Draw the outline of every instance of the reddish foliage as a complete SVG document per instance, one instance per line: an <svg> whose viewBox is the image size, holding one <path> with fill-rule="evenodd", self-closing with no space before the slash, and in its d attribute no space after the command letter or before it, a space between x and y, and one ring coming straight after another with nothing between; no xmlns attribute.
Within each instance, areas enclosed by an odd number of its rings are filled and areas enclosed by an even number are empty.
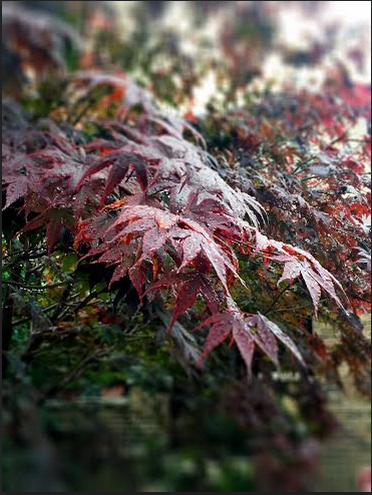
<svg viewBox="0 0 372 495"><path fill-rule="evenodd" d="M285 265L279 283L302 278L309 292L317 313L322 290L342 309L342 303L336 292L342 285L309 252L286 243L272 240L262 233L263 209L257 199L261 201L263 196L254 192L258 199L236 187L229 186L214 169L218 164L204 148L202 137L184 121L175 117L166 116L156 109L148 95L134 86L127 77L109 76L88 73L79 75L73 84L91 89L92 85L109 85L113 89L111 96L119 101L116 120L103 122L106 138L93 139L83 146L79 145L65 132L51 124L48 131L36 131L29 125L23 126L21 142L14 142L13 133L5 134L3 141L4 181L7 194L6 209L21 199L28 218L32 216L21 232L46 226L48 251L52 250L65 227L72 232L77 250L81 243L91 246L86 257L114 268L111 285L129 276L141 299L169 288L174 298L174 308L170 329L181 315L191 308L200 295L212 315L202 326L211 325L204 352L205 356L217 345L231 336L237 345L250 371L254 348L260 348L277 366L278 358L277 338L302 362L302 358L295 344L279 327L262 315L245 317L231 297L232 285L240 281L238 253L251 257L264 256L265 262ZM309 211L317 223L324 222L326 213L316 212L300 194L289 196L277 186L274 192L275 201L297 201L302 211ZM312 169L311 173L328 177L328 170L334 159L328 148L323 153L324 171ZM348 157L343 165L355 175L357 165ZM130 113L131 106L139 101L144 105L141 113ZM363 202L358 201L354 209L364 214ZM22 144L31 139L35 146L30 149ZM295 167L287 154L288 172ZM345 210L345 218L353 224L351 214ZM186 131L191 137L186 140Z"/></svg>

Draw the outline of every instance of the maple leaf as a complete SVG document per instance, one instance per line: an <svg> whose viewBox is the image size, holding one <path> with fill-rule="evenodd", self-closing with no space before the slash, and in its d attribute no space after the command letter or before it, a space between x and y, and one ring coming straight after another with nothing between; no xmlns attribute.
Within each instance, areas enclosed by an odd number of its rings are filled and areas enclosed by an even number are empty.
<svg viewBox="0 0 372 495"><path fill-rule="evenodd" d="M9 207L19 199L23 198L27 193L29 189L29 178L25 175L19 174L19 177L13 177L7 181L6 188L6 201L3 210Z"/></svg>
<svg viewBox="0 0 372 495"><path fill-rule="evenodd" d="M252 373L252 364L255 348L255 341L251 334L243 325L239 324L234 327L233 334L234 340L246 365L249 378Z"/></svg>
<svg viewBox="0 0 372 495"><path fill-rule="evenodd" d="M190 194L197 190L200 201L207 198L220 198L220 206L224 211L236 217L237 215L242 218L246 216L253 225L258 226L258 219L262 217L263 210L259 203L252 197L240 191L236 191L227 184L209 165L213 159L206 151L187 141L183 137L180 129L173 127L174 119L171 124L161 121L162 127L168 133L157 136L146 134L146 128L143 134L132 139L109 129L116 141L99 141L88 148L99 149L107 154L117 153L120 157L120 153L128 154L132 153L141 157L147 164L147 172L153 168L156 174L150 185L154 186L158 183L166 184L169 179L168 187L171 191L171 199L172 211L176 213L184 210L187 205ZM96 171L94 166L82 179L83 180ZM129 129L125 127L124 131L127 135ZM151 118L154 120L159 123L159 119ZM119 150L117 143L121 143ZM106 164L103 157L102 163Z"/></svg>
<svg viewBox="0 0 372 495"><path fill-rule="evenodd" d="M172 329L172 336L178 347L182 352L187 369L189 368L188 363L192 363L196 365L200 359L200 350L197 344L195 337L180 323L176 322ZM155 310L157 315L163 322L166 328L169 328L171 319L171 313L165 312L161 309L157 307Z"/></svg>
<svg viewBox="0 0 372 495"><path fill-rule="evenodd" d="M342 303L336 292L335 285L343 292L343 288L334 276L321 266L321 264L310 254L298 248L276 241L269 239L258 231L256 234L256 248L258 252L268 252L275 251L281 253L278 255L273 255L269 257L275 261L285 263L284 270L282 275L278 283L288 280L292 282L301 275L311 296L316 313L317 313L321 296L322 289L329 294L339 307L343 308Z"/></svg>
<svg viewBox="0 0 372 495"><path fill-rule="evenodd" d="M217 293L214 289L210 277L198 272L195 273L191 272L181 274L177 272L171 272L164 276L158 281L150 285L146 292L149 293L168 287L172 287L176 295L172 317L169 324L168 330L170 332L178 318L193 306L199 294L204 299L211 313L215 313L219 310L220 304L220 299Z"/></svg>
<svg viewBox="0 0 372 495"><path fill-rule="evenodd" d="M185 313L189 309L193 306L203 286L200 274L187 280L180 284L177 290L177 296L175 302L175 306L169 326L169 331L173 327L179 316Z"/></svg>
<svg viewBox="0 0 372 495"><path fill-rule="evenodd" d="M143 106L147 113L156 115L157 112L149 92L139 86L129 77L121 71L111 74L104 73L100 71L90 70L76 72L72 84L77 87L84 87L90 90L99 87L108 87L112 88L112 92L109 98L102 97L102 103L107 103L117 102L121 104L121 107L118 111L118 116L123 116L131 107L139 105Z"/></svg>
<svg viewBox="0 0 372 495"><path fill-rule="evenodd" d="M276 366L279 367L277 339L284 344L304 367L305 363L297 347L290 337L274 323L261 314L250 316L245 316L234 304L228 308L226 313L215 314L202 323L199 328L209 326L210 328L204 346L201 362L202 363L211 352L230 337L236 344L245 362L249 376L251 373L251 367L255 349L260 348L263 353L267 355Z"/></svg>
<svg viewBox="0 0 372 495"><path fill-rule="evenodd" d="M74 213L74 217L78 219L82 217L86 217L87 215L91 216L99 211L102 205L102 199L101 199L104 195L104 191L105 187L101 179L97 178L97 181L90 181L90 183L82 185L78 192L72 196L72 205Z"/></svg>
<svg viewBox="0 0 372 495"><path fill-rule="evenodd" d="M46 226L46 239L48 254L50 255L53 248L60 238L63 228L67 227L70 231L74 232L75 228L75 224L70 209L58 210L54 210L52 209L38 215L26 224L19 233L20 234Z"/></svg>
<svg viewBox="0 0 372 495"><path fill-rule="evenodd" d="M253 316L248 319L248 325L256 325L258 329L266 334L267 331L273 335L287 347L290 351L304 367L306 366L302 356L299 351L297 347L289 336L277 325L262 314L258 313L257 315Z"/></svg>
<svg viewBox="0 0 372 495"><path fill-rule="evenodd" d="M214 349L225 341L233 332L235 327L241 325L240 320L237 320L233 314L223 313L225 314L216 314L209 318L200 325L200 328L207 326L211 326L207 336L204 346L203 352L200 365L206 358Z"/></svg>
<svg viewBox="0 0 372 495"><path fill-rule="evenodd" d="M259 316L255 317L249 317L246 321L246 328L249 328L251 336L255 343L257 347L259 347L263 353L267 355L276 366L277 368L279 367L278 352L278 348L277 343L275 337L270 328L263 319Z"/></svg>
<svg viewBox="0 0 372 495"><path fill-rule="evenodd" d="M25 153L21 144L21 149L3 143L3 183L5 187L7 200L4 208L7 208L19 199L23 199L25 204L25 210L29 212L37 212L47 207L56 209L69 207L72 203L76 201L74 209L77 216L83 212L83 199L86 207L88 202L93 205L97 205L97 197L100 190L100 182L93 183L80 194L74 195L78 179L86 168L89 159L90 164L95 161L95 157L87 157L82 147L73 146L55 125L53 136L48 133L36 133L34 146L38 145L37 137L45 136L44 146L40 149ZM27 136L30 130L26 129L23 133Z"/></svg>
<svg viewBox="0 0 372 495"><path fill-rule="evenodd" d="M189 195L185 209L185 215L189 218L201 224L212 232L232 240L232 241L237 240L239 241L246 232L244 223L240 221L240 219L229 214L221 201L215 197L211 197L200 199L202 195L199 190L194 190Z"/></svg>
<svg viewBox="0 0 372 495"><path fill-rule="evenodd" d="M95 163L85 171L78 181L76 188L78 192L86 178L88 178L100 171L110 167L110 171L107 178L103 199L104 200L126 176L131 167L133 168L136 174L139 183L143 191L145 191L148 184L146 168L146 163L143 158L133 153L122 150L109 153Z"/></svg>
<svg viewBox="0 0 372 495"><path fill-rule="evenodd" d="M226 276L226 270L229 269L236 273L232 262L223 249L218 245L209 232L197 223L159 208L142 205L136 206L124 206L113 224L109 227L109 231L115 230L116 235L114 240L119 241L134 235L143 239L141 260L157 251L169 241L181 256L183 260L179 267L179 271L183 270L202 252L210 261L222 283L227 287Z"/></svg>
<svg viewBox="0 0 372 495"><path fill-rule="evenodd" d="M223 285L228 294L227 272L231 272L237 278L236 266L233 262L233 252L226 253L226 247L221 247L207 230L192 220L175 215L160 209L142 205L124 207L106 229L93 227L88 224L83 226L82 239L90 239L90 243L96 239L101 238L103 242L100 246L91 250L90 255L102 254L98 262L117 265L110 285L129 274L140 296L142 296L142 288L146 278L142 270L142 264L146 259L153 260L155 253L165 250L162 256L167 252L172 256L172 248L177 252L176 262L177 268L175 272L161 276L159 280L149 287L145 294L158 289L171 286L175 292L175 305L172 319L170 323L170 329L181 314L192 307L199 294L203 297L209 309L213 313L219 310L221 299L213 288L212 282L208 276L210 269L204 274L204 264L199 262L205 258L214 269L219 280ZM134 258L128 258L123 261L123 253L119 246L131 246L132 252L138 251ZM198 270L186 274L185 270L190 266L202 267L203 273Z"/></svg>
<svg viewBox="0 0 372 495"><path fill-rule="evenodd" d="M43 178L44 181L56 179L63 181L64 185L67 189L66 193L71 196L76 189L78 180L83 170L87 167L88 161L95 161L94 157L87 157L83 148L71 146L65 139L56 138L54 146L30 154L31 158L36 161L35 166L40 165L44 169Z"/></svg>
<svg viewBox="0 0 372 495"><path fill-rule="evenodd" d="M35 166L34 161L24 152L13 148L5 143L3 143L2 150L2 182L6 191L6 201L4 209L6 209L18 200L25 197L32 186L38 175L34 168Z"/></svg>

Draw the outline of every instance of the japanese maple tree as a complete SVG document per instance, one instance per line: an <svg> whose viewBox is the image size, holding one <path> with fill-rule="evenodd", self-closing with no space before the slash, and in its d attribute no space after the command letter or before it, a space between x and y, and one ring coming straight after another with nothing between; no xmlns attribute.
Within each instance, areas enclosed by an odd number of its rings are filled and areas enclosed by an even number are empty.
<svg viewBox="0 0 372 495"><path fill-rule="evenodd" d="M19 56L19 71L29 84L3 99L3 252L5 256L4 294L4 370L13 365L9 349L19 336L19 328L31 322L26 348L21 350L19 361L26 369L42 353L44 343L77 338L77 348L84 351L81 363L56 384L42 391L40 402L59 395L90 361L99 361L101 355L115 359L115 345L109 345L112 329L119 328L126 359L166 351L174 378L172 389L176 420L179 413L178 396L196 390L207 403L203 388L210 386L212 412L218 402L218 413L224 410L245 433L256 430L257 469L261 456L272 481L278 468L264 457L271 446L286 451L290 459L300 458L305 472L307 447L311 450L311 435L322 437L334 425L327 411L318 378L341 384L339 372L346 362L361 393L370 394L370 342L364 334L361 316L370 312L370 232L371 86L354 81L347 65L334 62L324 69L325 76L318 87L303 87L292 82L273 89L263 76L264 66L274 47L276 17L283 2L187 2L192 5L198 57L188 56L181 40L158 24L154 26L154 39L149 39L149 2L139 2L138 14L142 23L136 33L123 41L112 32L94 33L94 23L115 26L104 14L87 27L90 48L82 54L79 70L67 72L60 50L81 41L62 22L55 25L55 37L48 31L48 16L38 19L6 6L7 49ZM321 64L326 53L334 49L334 37L330 29L324 42L297 53L281 46L278 50L286 63L297 68ZM208 45L200 42L199 16L217 7L226 14L226 23L220 23L216 51L209 60ZM277 403L285 396L295 402L297 419L309 425L310 448L299 432L292 439L287 410ZM201 109L196 104L197 88L213 73L219 91ZM332 325L335 341L326 341L318 334L316 321ZM171 358L176 356L187 385L181 380ZM288 371L293 379L290 385L281 380L280 370ZM164 68L157 63L156 51L168 58ZM292 2L295 8L307 10L309 2ZM286 434L271 431L271 425L282 425ZM168 2L157 2L160 18Z"/></svg>
<svg viewBox="0 0 372 495"><path fill-rule="evenodd" d="M34 131L26 127L16 131L20 143L15 142L13 132L4 132L4 180L7 196L5 208L22 199L27 222L20 232L46 227L46 242L50 253L66 227L73 236L75 249L85 245L90 249L84 257L114 267L110 286L129 276L142 302L145 295L153 299L155 293L169 291L175 302L169 331L180 316L193 306L199 295L203 299L214 323L206 343L206 351L212 348L211 342L219 343L232 334L250 370L254 347L259 348L278 365L276 336L303 362L298 350L287 334L272 322L260 316L246 318L234 300L230 290L237 284L246 285L240 275L238 256L249 258L262 256L265 262L284 266L278 284L303 279L317 313L322 291L343 311L348 302L337 279L308 252L292 245L268 238L264 233L266 213L258 200L247 192L231 187L213 168L216 159L205 150L203 138L182 119L163 115L152 103L136 115L131 112L133 90L126 91L127 78L109 77L89 73L78 75L73 84L90 88L108 84L114 92L114 102L119 98L115 118L101 122L107 137L77 144L52 122L49 130ZM24 149L24 141L34 138L37 149ZM185 131L190 131L190 139L185 138ZM143 98L138 89L137 98Z"/></svg>

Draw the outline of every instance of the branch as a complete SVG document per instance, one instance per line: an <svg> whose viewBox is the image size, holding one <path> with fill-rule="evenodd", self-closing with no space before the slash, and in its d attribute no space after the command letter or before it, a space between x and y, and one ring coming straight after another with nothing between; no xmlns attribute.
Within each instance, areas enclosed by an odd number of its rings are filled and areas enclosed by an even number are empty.
<svg viewBox="0 0 372 495"><path fill-rule="evenodd" d="M265 316L270 313L270 314L274 313L287 312L292 312L313 307L313 305L311 304L306 304L308 305L304 305L290 308L283 308L272 311L269 312L265 314Z"/></svg>
<svg viewBox="0 0 372 495"><path fill-rule="evenodd" d="M284 295L285 292L291 288L291 287L292 286L288 285L282 289L276 297L272 303L269 307L264 314L265 316L271 312L271 311L275 306L278 302L280 298Z"/></svg>
<svg viewBox="0 0 372 495"><path fill-rule="evenodd" d="M10 285L30 290L45 290L63 286L67 284L69 282L62 282L50 285L40 286L42 285L30 285L19 282L6 280L3 280L2 283L6 285Z"/></svg>
<svg viewBox="0 0 372 495"><path fill-rule="evenodd" d="M104 355L107 354L108 350L99 350L87 355L78 365L71 370L68 374L59 384L55 385L48 390L41 399L40 402L43 403L47 399L52 396L66 388L72 381L80 375L91 362L91 361L95 360Z"/></svg>
<svg viewBox="0 0 372 495"><path fill-rule="evenodd" d="M318 157L315 156L313 156L308 159L300 163L297 167L293 172L293 174L297 174L296 173L303 170L304 166L310 163Z"/></svg>
<svg viewBox="0 0 372 495"><path fill-rule="evenodd" d="M22 319L16 320L18 321L13 322L13 326L17 326L26 323L32 319L32 317L30 316ZM57 307L59 303L55 303L43 309L42 312L47 312Z"/></svg>

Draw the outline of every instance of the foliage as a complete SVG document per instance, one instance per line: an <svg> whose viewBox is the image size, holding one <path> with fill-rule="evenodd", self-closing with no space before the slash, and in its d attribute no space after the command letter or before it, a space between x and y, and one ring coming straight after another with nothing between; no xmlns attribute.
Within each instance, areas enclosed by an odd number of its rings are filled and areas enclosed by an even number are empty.
<svg viewBox="0 0 372 495"><path fill-rule="evenodd" d="M182 43L172 31L151 32L148 2L140 2L135 11L142 27L124 42L110 29L94 34L94 24L115 25L105 12L92 19L89 28L93 49L83 54L80 71L49 75L61 45L58 34L72 39L64 27L56 29L41 65L32 54L46 21L11 10L4 21L21 23L22 45L27 45L36 76L17 99L3 98L3 325L4 372L6 377L5 404L9 414L4 420L12 442L21 439L38 449L43 440L40 423L32 434L22 429L29 410L36 425L40 409L46 414L51 442L65 450L63 424L53 407L53 399L72 401L97 397L123 399L126 406L139 388L147 394L145 401L168 409L155 435L145 434L138 460L120 450L107 454L111 432L93 422L88 436L94 436L91 462L116 463L132 474L123 480L129 489L143 489L141 466L146 465L146 476L168 491L191 487L198 491L258 489L274 490L276 478L290 491L303 491L318 454L317 438L324 438L335 426L317 379L340 385L339 371L346 362L361 393L369 394L370 349L359 316L370 309L370 172L370 95L368 85L353 82L345 67L336 64L318 90L305 90L289 84L276 91L254 84L261 75L262 58L272 49L276 26L274 20L282 2L217 2L227 18L225 29L217 41L220 58L210 60L205 46L195 57L186 57ZM199 113L194 106L194 90L213 69L222 89ZM333 344L322 340L312 323L317 317L339 331ZM195 34L199 36L200 12L209 12L211 2L193 2ZM301 55L309 66L319 63L328 44ZM131 71L96 69L108 59ZM141 427L130 418L131 438L141 438ZM251 459L259 476L237 466ZM283 52L287 62L299 65L299 54ZM74 478L72 465L67 462L63 479ZM169 58L160 71L155 53ZM61 489L53 461L47 467ZM87 489L106 483L97 475ZM168 104L188 110L183 116ZM9 47L19 50L8 35ZM28 63L19 66L27 76ZM307 2L291 2L302 9ZM225 468L216 474L216 463ZM82 433L72 427L70 435Z"/></svg>
<svg viewBox="0 0 372 495"><path fill-rule="evenodd" d="M110 283L119 282L128 275L141 300L155 290L169 287L174 291L175 305L169 331L178 317L191 308L200 293L212 314L224 309L228 316L243 321L244 317L232 299L230 289L239 276L238 252L252 256L263 255L265 259L284 264L284 271L278 283L303 277L317 312L322 289L342 308L335 286L342 287L309 253L281 242L270 240L260 232L261 205L246 193L229 187L208 165L214 161L198 144L186 140L182 134L191 128L183 120L164 118L152 106L135 116L136 125L127 126L128 115L122 120L106 121L103 125L109 138L90 140L80 147L57 127L38 133L45 146L23 151L14 140L14 132L5 132L4 151L4 180L7 195L6 208L18 200L23 200L26 217L33 216L19 232L23 233L45 226L47 247L50 254L65 228L75 237L74 245L77 250L82 244L93 246L84 258L100 255L96 261L115 268ZM124 80L81 74L77 81L90 85L114 84L114 90L126 89ZM260 325L258 346L276 361L273 341L267 346L262 344L262 333L280 335L277 325ZM249 325L239 324L239 331L233 331L234 338L242 332L252 344L257 337ZM22 144L35 138L27 127L23 131L17 130L17 138ZM118 115L125 115L127 102L116 110ZM286 342L298 357L298 351L288 336ZM192 137L202 143L202 138L193 131ZM250 369L250 360L244 351L244 356ZM242 350L242 340L238 338L238 347Z"/></svg>
<svg viewBox="0 0 372 495"><path fill-rule="evenodd" d="M36 15L31 11L8 2L4 2L2 6L2 47L3 51L2 60L3 68L5 73L2 77L2 81L8 89L15 91L14 85L21 87L27 80L27 76L39 80L50 71L66 67L67 55L80 47L81 41L75 30L55 17L46 13L40 12ZM7 72L11 70L12 76Z"/></svg>

